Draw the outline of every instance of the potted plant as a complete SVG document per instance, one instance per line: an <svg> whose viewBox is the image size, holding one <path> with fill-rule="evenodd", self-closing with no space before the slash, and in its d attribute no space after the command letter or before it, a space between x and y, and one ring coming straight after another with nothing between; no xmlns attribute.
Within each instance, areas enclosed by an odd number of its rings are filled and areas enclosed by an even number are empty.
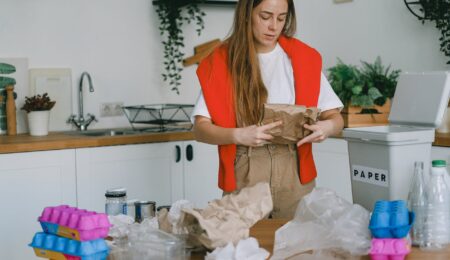
<svg viewBox="0 0 450 260"><path fill-rule="evenodd" d="M204 27L204 23L203 18L206 14L197 5L205 0L160 0L154 2L160 23L159 29L160 33L163 38L162 43L164 46L164 63L165 72L162 74L164 81L168 81L170 86L172 86L172 90L179 94L179 88L181 77L183 54L182 49L184 46L184 40L182 27L185 22L189 23L194 22L198 25L197 31L199 35Z"/></svg>
<svg viewBox="0 0 450 260"><path fill-rule="evenodd" d="M387 120L390 109L390 100L394 95L398 77L401 70L391 70L390 65L386 68L382 65L381 58L378 56L374 63L370 63L362 61L362 68L346 64L339 59L337 65L328 69L328 78L333 89L344 104L344 108L342 112L344 119L345 127L363 126L372 125L380 125L387 124Z"/></svg>
<svg viewBox="0 0 450 260"><path fill-rule="evenodd" d="M448 59L447 64L450 64L450 4L448 0L432 0L434 1L426 0L408 0L410 1L404 0L405 3L409 11L419 19L424 25L426 21L434 22L436 27L441 33L439 38L440 44L440 49Z"/></svg>
<svg viewBox="0 0 450 260"><path fill-rule="evenodd" d="M42 94L44 95L37 95L30 97L25 97L25 103L21 109L27 112L28 125L30 133L30 135L35 136L43 136L48 135L49 117L49 112L54 106L56 102L50 99L47 93Z"/></svg>

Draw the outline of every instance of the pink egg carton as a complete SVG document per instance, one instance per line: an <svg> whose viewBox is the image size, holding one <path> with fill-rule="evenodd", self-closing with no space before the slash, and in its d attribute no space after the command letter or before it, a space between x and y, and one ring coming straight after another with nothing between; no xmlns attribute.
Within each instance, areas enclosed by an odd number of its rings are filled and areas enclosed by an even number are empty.
<svg viewBox="0 0 450 260"><path fill-rule="evenodd" d="M370 256L372 260L403 260L407 254L409 254L411 250L411 246L407 240L403 238L399 239L391 238L384 238L380 239L374 238L371 242Z"/></svg>
<svg viewBox="0 0 450 260"><path fill-rule="evenodd" d="M87 241L101 238L105 238L108 234L111 225L106 214L76 208L65 205L60 206L52 207L46 207L38 219L44 231L45 232L80 241Z"/></svg>

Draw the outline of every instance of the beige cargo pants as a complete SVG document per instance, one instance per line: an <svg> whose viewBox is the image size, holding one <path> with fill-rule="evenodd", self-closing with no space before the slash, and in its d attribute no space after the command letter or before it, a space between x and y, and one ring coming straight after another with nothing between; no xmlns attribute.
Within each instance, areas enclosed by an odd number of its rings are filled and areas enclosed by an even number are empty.
<svg viewBox="0 0 450 260"><path fill-rule="evenodd" d="M270 218L281 218L292 219L298 204L302 197L311 192L315 186L315 181L303 185L299 182L297 151L295 145L282 145L270 144L259 147L254 147L238 146L235 162L235 171L237 186L236 192L245 187L254 185L259 182L269 182L274 206Z"/></svg>

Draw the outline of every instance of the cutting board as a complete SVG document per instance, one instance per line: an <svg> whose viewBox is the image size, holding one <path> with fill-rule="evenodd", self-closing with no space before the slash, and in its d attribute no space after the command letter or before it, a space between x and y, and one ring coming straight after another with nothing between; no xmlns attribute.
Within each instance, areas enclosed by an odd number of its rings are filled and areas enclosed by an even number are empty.
<svg viewBox="0 0 450 260"><path fill-rule="evenodd" d="M15 101L16 107L16 111L17 133L23 133L27 132L26 119L26 112L19 109L23 106L25 98L29 93L28 68L28 58L0 58L0 63L6 63L15 66L16 72L9 74L2 74L2 76L11 77L15 79L16 83L14 87L14 91L18 95ZM0 130L0 134L4 134L7 132Z"/></svg>
<svg viewBox="0 0 450 260"><path fill-rule="evenodd" d="M71 126L66 123L67 120L72 113L72 82L71 69L65 68L39 68L37 69L29 69L30 87L30 95L32 95L48 93L48 96L57 103L50 112L49 131L55 131L70 130Z"/></svg>

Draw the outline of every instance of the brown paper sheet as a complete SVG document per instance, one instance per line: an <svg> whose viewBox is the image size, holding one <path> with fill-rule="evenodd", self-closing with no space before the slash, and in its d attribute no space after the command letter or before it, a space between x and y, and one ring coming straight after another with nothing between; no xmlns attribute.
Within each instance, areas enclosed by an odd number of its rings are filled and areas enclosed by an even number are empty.
<svg viewBox="0 0 450 260"><path fill-rule="evenodd" d="M316 123L320 114L320 110L315 107L308 107L295 105L281 104L264 104L264 115L260 125L264 125L281 120L283 124L268 131L267 133L272 135L275 138L271 140L271 143L278 144L294 144L307 135L311 134L311 131L303 127L304 123L311 125Z"/></svg>
<svg viewBox="0 0 450 260"><path fill-rule="evenodd" d="M194 237L207 248L212 249L225 246L229 241L235 244L240 240L249 237L249 230L256 222L265 217L273 210L273 204L269 184L267 183L259 183L254 186L242 189L239 193L226 195L222 199L213 201L204 209L191 209L187 208L183 209L182 220L182 225L188 230L190 235Z"/></svg>

